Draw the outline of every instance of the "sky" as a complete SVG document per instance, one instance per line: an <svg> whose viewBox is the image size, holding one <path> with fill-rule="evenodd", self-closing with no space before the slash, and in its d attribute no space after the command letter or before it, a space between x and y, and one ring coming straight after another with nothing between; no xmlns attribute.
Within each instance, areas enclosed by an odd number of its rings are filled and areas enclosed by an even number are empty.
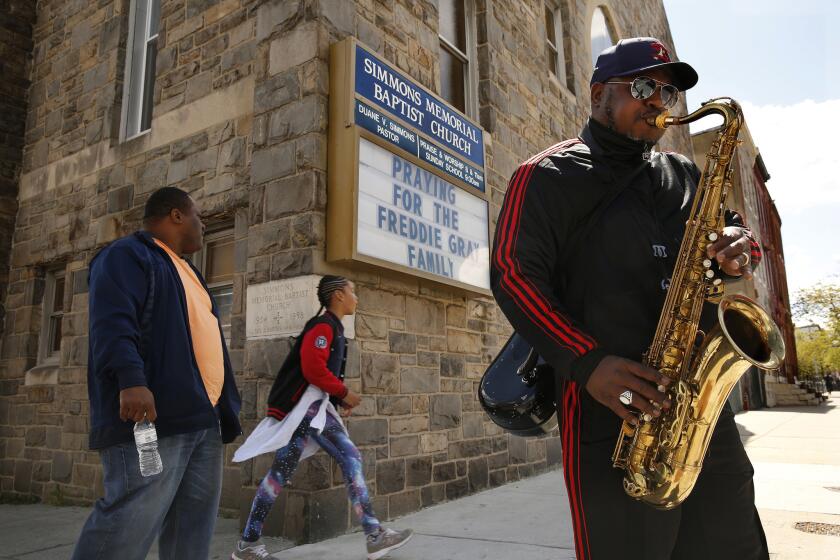
<svg viewBox="0 0 840 560"><path fill-rule="evenodd" d="M836 138L840 133L840 34L836 28L840 15L840 2L819 0L788 2L777 0L664 0L676 53L679 59L691 64L701 76L698 85L687 93L689 111L696 109L702 101L719 96L730 96L743 105L747 125L771 177L766 185L780 213L789 293L793 302L798 291L820 282L840 283L840 145ZM710 118L696 122L692 131L707 129L720 122Z"/></svg>

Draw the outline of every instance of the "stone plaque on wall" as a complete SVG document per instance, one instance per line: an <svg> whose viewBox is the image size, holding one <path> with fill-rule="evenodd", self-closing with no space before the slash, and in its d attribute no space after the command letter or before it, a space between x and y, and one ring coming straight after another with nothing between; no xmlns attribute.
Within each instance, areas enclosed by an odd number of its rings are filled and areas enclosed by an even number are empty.
<svg viewBox="0 0 840 560"><path fill-rule="evenodd" d="M320 277L316 275L310 275L289 279L268 282L247 286L246 335L248 340L258 339L279 338L298 335L307 321L313 316L320 306L317 299L317 287ZM355 335L354 328L354 316L346 316L343 320L346 338L353 339Z"/></svg>

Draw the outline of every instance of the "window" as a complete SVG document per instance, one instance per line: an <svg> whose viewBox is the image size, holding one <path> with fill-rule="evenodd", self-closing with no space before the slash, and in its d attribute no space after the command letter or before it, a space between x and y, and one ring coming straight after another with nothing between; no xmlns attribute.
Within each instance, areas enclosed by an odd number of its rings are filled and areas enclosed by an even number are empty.
<svg viewBox="0 0 840 560"><path fill-rule="evenodd" d="M475 80L472 79L473 65L474 35L472 5L471 0L439 0L439 30L440 52L441 96L456 108L468 115L474 115L477 109L476 104Z"/></svg>
<svg viewBox="0 0 840 560"><path fill-rule="evenodd" d="M231 313L233 301L233 279L235 264L235 241L232 229L224 229L209 233L205 236L204 247L198 256L197 266L202 273L219 311L219 316L225 339L229 345L231 331Z"/></svg>
<svg viewBox="0 0 840 560"><path fill-rule="evenodd" d="M547 61L551 74L558 79L561 84L565 86L571 91L573 91L573 86L571 78L571 72L567 73L567 63L564 42L566 38L566 33L564 32L565 22L563 11L552 2L544 4L545 14L546 40L546 47Z"/></svg>
<svg viewBox="0 0 840 560"><path fill-rule="evenodd" d="M615 44L615 39L608 24L607 18L602 7L596 7L592 17L591 32L592 65L594 69L599 54L607 48Z"/></svg>
<svg viewBox="0 0 840 560"><path fill-rule="evenodd" d="M64 270L48 272L46 279L44 306L44 311L39 348L39 363L59 363L62 333L62 321L64 313L65 285L65 275Z"/></svg>
<svg viewBox="0 0 840 560"><path fill-rule="evenodd" d="M121 139L128 140L149 130L151 126L158 34L160 15L160 0L132 0L123 103Z"/></svg>

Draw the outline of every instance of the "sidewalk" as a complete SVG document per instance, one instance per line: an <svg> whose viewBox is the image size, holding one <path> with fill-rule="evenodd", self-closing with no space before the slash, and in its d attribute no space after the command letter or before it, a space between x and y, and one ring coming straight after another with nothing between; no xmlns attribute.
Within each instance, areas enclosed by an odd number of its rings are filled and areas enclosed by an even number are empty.
<svg viewBox="0 0 840 560"><path fill-rule="evenodd" d="M535 560L565 560L574 558L571 526L561 470L546 474L429 508L402 518L388 525L413 528L416 533L410 544L387 557L396 560L422 559L426 560L498 558L511 558ZM0 560L66 560L71 554L74 542L89 512L87 508L36 505L20 506L0 505ZM362 533L352 533L318 543L290 548L291 544L280 539L266 539L270 551L285 549L277 558L301 560L359 560L365 558L364 539ZM219 518L213 542L211 560L228 560L232 545L238 537L238 521ZM157 554L149 554L150 559L157 560Z"/></svg>
<svg viewBox="0 0 840 560"><path fill-rule="evenodd" d="M840 557L840 532L834 536L805 533L795 529L794 524L802 522L822 523L836 526L835 531L840 530L840 392L835 391L827 403L819 406L766 409L739 414L736 418L746 448L755 469L756 504L759 509L773 560L835 560Z"/></svg>
<svg viewBox="0 0 840 560"><path fill-rule="evenodd" d="M755 469L757 502L767 535L773 560L831 560L840 557L840 537L805 533L792 528L796 522L813 522L840 525L840 393L835 392L833 400L819 407L762 410L739 414L736 419ZM412 527L417 534L410 544L389 556L395 560L468 560L510 558L518 560L566 560L574 558L569 511L561 471L549 473L420 511L393 522L396 527ZM75 540L89 512L88 508L0 505L0 560L68 559ZM280 539L268 539L269 550L282 551L275 558L295 560L358 560L364 558L364 540L359 532L317 543L295 547ZM238 535L237 520L219 519L212 547L211 559L222 560L229 558L231 546Z"/></svg>

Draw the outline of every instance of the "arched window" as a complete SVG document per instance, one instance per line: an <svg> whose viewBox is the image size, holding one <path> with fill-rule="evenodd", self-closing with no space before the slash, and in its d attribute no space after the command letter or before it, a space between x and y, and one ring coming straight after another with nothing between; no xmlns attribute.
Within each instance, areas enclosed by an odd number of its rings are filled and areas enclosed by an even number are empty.
<svg viewBox="0 0 840 560"><path fill-rule="evenodd" d="M591 42L592 64L594 69L598 55L607 48L615 44L616 40L609 26L606 15L602 7L598 6L595 10L592 17L591 30Z"/></svg>

